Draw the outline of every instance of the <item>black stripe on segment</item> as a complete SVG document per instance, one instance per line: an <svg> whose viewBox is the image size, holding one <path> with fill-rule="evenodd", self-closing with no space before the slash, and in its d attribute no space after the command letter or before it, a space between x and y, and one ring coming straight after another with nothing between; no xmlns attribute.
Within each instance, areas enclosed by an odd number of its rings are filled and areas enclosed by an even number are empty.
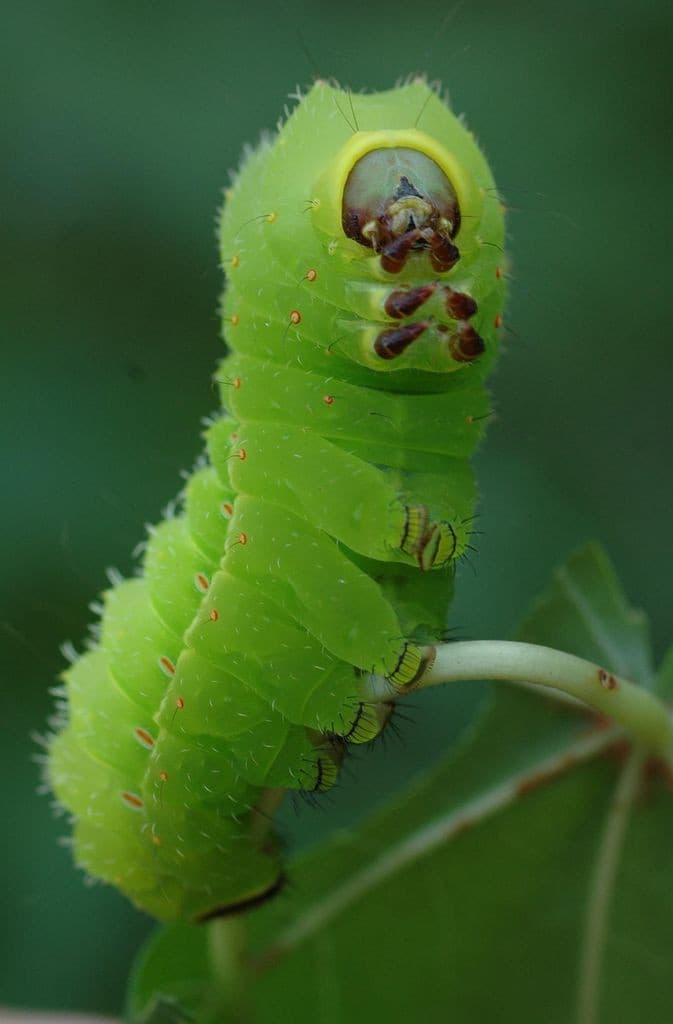
<svg viewBox="0 0 673 1024"><path fill-rule="evenodd" d="M393 671L388 675L391 679L395 676L403 662L409 645L405 642L404 646Z"/></svg>
<svg viewBox="0 0 673 1024"><path fill-rule="evenodd" d="M351 736L355 734L364 713L364 702L359 702L357 713L351 726L348 731L343 737L344 740L348 740Z"/></svg>
<svg viewBox="0 0 673 1024"><path fill-rule="evenodd" d="M253 896L234 903L214 908L199 915L195 919L195 924L205 923L219 917L232 916L246 912L265 903L270 899L281 892L287 883L287 876L281 873L278 877L266 890Z"/></svg>
<svg viewBox="0 0 673 1024"><path fill-rule="evenodd" d="M410 513L409 506L404 506L405 510L405 520L403 532L400 544L400 548L404 549L404 545L408 536L410 523Z"/></svg>
<svg viewBox="0 0 673 1024"><path fill-rule="evenodd" d="M320 790L322 785L324 771L322 758L318 757L316 761L317 775L315 783L313 787L313 791L315 792Z"/></svg>
<svg viewBox="0 0 673 1024"><path fill-rule="evenodd" d="M404 692L408 692L414 689L434 662L436 657L436 648L432 646L424 648L417 671L411 680L404 686Z"/></svg>

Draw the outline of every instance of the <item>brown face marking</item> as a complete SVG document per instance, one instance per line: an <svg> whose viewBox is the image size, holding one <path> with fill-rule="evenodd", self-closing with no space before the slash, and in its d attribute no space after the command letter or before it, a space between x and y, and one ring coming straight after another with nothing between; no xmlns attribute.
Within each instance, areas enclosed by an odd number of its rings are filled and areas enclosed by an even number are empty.
<svg viewBox="0 0 673 1024"><path fill-rule="evenodd" d="M464 321L458 324L458 330L449 338L449 347L452 358L459 362L471 362L485 351L485 344L482 338L472 326Z"/></svg>
<svg viewBox="0 0 673 1024"><path fill-rule="evenodd" d="M406 290L396 290L389 295L384 305L384 309L388 316L398 319L402 319L414 313L435 291L435 285L429 284Z"/></svg>
<svg viewBox="0 0 673 1024"><path fill-rule="evenodd" d="M470 295L447 288L446 291L446 306L447 312L457 320L467 320L476 313L478 308L476 302Z"/></svg>
<svg viewBox="0 0 673 1024"><path fill-rule="evenodd" d="M413 229L392 240L380 248L381 267L388 273L398 273L402 271L409 255L412 250L422 236L418 229Z"/></svg>
<svg viewBox="0 0 673 1024"><path fill-rule="evenodd" d="M428 327L428 322L419 322L383 331L377 336L374 346L376 353L382 358L390 360L397 357L403 353L407 347L423 333Z"/></svg>
<svg viewBox="0 0 673 1024"><path fill-rule="evenodd" d="M400 273L413 250L428 250L433 269L439 273L449 271L459 259L459 252L453 241L459 230L461 218L456 192L446 174L434 160L419 150L403 147L381 148L365 153L352 168L345 186L342 204L342 226L346 236L380 254L382 268L390 273Z"/></svg>
<svg viewBox="0 0 673 1024"><path fill-rule="evenodd" d="M430 258L431 264L434 270L440 273L448 271L457 263L460 258L460 254L456 245L448 238L434 232L429 242L430 248Z"/></svg>

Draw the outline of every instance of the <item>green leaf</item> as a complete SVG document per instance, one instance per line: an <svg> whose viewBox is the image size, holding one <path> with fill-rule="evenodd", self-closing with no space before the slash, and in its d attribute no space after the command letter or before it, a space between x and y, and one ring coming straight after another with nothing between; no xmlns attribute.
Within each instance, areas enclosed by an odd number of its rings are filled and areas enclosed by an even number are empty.
<svg viewBox="0 0 673 1024"><path fill-rule="evenodd" d="M551 584L535 603L519 632L518 639L554 647L611 667L616 672L645 686L651 683L653 673L648 620L644 613L629 606L615 571L604 549L596 543L591 543L575 552L566 563L555 572Z"/></svg>
<svg viewBox="0 0 673 1024"><path fill-rule="evenodd" d="M253 949L260 971L256 991L257 1022L294 1022L450 1020L455 1024L473 1024L478 1021L607 1024L670 1024L673 1014L669 961L673 940L673 818L667 774L651 763L646 776L620 733L580 711L524 691L499 687L494 703L462 750L353 834L343 834L293 864L291 890L252 916ZM627 605L605 553L593 545L576 554L560 572L523 627L524 638L599 659L624 676L650 672L650 657L645 620Z"/></svg>
<svg viewBox="0 0 673 1024"><path fill-rule="evenodd" d="M127 999L127 1016L135 1024L177 1024L198 1019L210 986L210 966L208 955L206 929L179 924L157 929L149 939L138 956L130 981Z"/></svg>
<svg viewBox="0 0 673 1024"><path fill-rule="evenodd" d="M670 1024L673 1014L670 957L673 946L673 804L668 770L633 747L623 732L579 707L522 689L498 685L491 704L458 750L354 832L342 832L290 864L290 884L282 895L248 916L255 1024L318 1024L427 1021L569 1024ZM523 625L521 638L587 656L638 682L652 677L646 620L629 607L605 553L593 544L574 555L556 576ZM198 1007L198 989L208 991L207 951L203 930L182 928L160 932L136 975L136 1006L147 1006L154 990L179 993L185 1007ZM671 684L673 662L669 659L659 685Z"/></svg>
<svg viewBox="0 0 673 1024"><path fill-rule="evenodd" d="M140 1024L189 1024L195 1019L188 1013L178 1003L169 997L158 995L139 1019Z"/></svg>
<svg viewBox="0 0 673 1024"><path fill-rule="evenodd" d="M207 927L180 923L157 929L140 952L130 979L127 1001L127 1019L136 1024L248 1024L248 1010L243 957L240 948L244 930L240 916L219 920ZM221 969L216 976L213 972L213 947L228 956L226 972ZM217 937L212 929L220 929L216 942L211 941Z"/></svg>

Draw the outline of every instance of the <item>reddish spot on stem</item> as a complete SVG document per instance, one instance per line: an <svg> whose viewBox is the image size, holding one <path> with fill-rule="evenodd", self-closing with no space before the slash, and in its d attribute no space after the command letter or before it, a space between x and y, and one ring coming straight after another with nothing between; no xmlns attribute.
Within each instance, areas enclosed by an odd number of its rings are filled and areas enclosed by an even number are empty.
<svg viewBox="0 0 673 1024"><path fill-rule="evenodd" d="M612 674L601 668L598 671L598 679L602 687L608 691L612 691L618 689L618 681Z"/></svg>

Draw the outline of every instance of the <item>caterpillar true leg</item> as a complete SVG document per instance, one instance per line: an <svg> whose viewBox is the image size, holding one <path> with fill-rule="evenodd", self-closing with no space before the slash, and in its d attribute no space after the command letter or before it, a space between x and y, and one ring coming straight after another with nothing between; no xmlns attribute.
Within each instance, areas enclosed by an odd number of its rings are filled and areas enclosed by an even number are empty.
<svg viewBox="0 0 673 1024"><path fill-rule="evenodd" d="M412 559L424 570L440 566L463 553L464 544L458 521L434 520L429 507L421 502L406 502L401 499L393 476L315 434L287 428L280 432L272 424L252 424L240 429L238 442L246 454L246 459L231 459L228 464L231 483L237 492L264 498L296 513L359 553L382 561ZM348 496L334 482L345 479L349 481Z"/></svg>
<svg viewBox="0 0 673 1024"><path fill-rule="evenodd" d="M329 537L305 524L292 513L258 499L243 495L238 497L231 532L245 534L247 544L230 548L226 562L227 570L243 579L258 579L261 590L271 595L274 601L295 617L336 656L364 670L371 669L392 679L396 685L404 685L412 681L422 669L422 651L403 641L397 617L376 584L344 555ZM337 580L337 586L325 588L325 579Z"/></svg>
<svg viewBox="0 0 673 1024"><path fill-rule="evenodd" d="M238 736L243 726L249 734L255 729L256 715L261 713L254 696L261 698L273 714L278 712L290 721L320 732L338 734L356 741L368 740L379 732L384 721L376 707L362 709L358 674L352 665L334 656L303 626L266 595L274 592L273 582L235 576L224 570L215 575L201 615L195 620L185 639L191 650L182 654L177 675L184 674L187 691L193 694L196 717L185 716L185 730L198 732L198 715L204 716L203 699L209 694L205 715L215 735ZM175 681L160 713L160 721L170 721L173 714L173 696L182 692ZM221 687L212 689L212 676L223 679ZM232 704L238 720L229 725ZM208 613L218 608L217 620L213 621Z"/></svg>

